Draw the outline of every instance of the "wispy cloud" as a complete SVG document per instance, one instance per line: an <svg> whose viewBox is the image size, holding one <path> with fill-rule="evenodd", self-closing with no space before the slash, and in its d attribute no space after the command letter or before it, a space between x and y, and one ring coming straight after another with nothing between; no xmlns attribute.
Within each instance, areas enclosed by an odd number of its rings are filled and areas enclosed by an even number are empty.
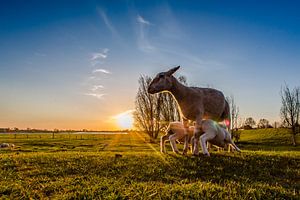
<svg viewBox="0 0 300 200"><path fill-rule="evenodd" d="M111 117L114 119L116 119L122 116L128 115L132 115L132 113L136 110L133 109L128 110L126 111L113 116Z"/></svg>
<svg viewBox="0 0 300 200"><path fill-rule="evenodd" d="M137 21L140 23L147 25L150 25L151 23L143 18L142 16L138 15L137 17Z"/></svg>
<svg viewBox="0 0 300 200"><path fill-rule="evenodd" d="M104 23L111 33L115 36L119 37L119 35L112 23L106 14L102 9L98 8L98 12L102 19Z"/></svg>
<svg viewBox="0 0 300 200"><path fill-rule="evenodd" d="M90 60L93 61L98 60L105 59L107 58L109 49L106 48L104 49L100 52L98 52L92 53L92 56Z"/></svg>
<svg viewBox="0 0 300 200"><path fill-rule="evenodd" d="M148 36L148 29L151 24L152 26L152 23L144 18L140 15L137 15L136 19L138 23L139 28L138 35L138 41L137 41L139 49L146 52L150 52L154 50L155 48L151 44L149 41Z"/></svg>
<svg viewBox="0 0 300 200"><path fill-rule="evenodd" d="M173 57L176 56L176 57L185 61L191 66L204 69L221 69L225 67L226 67L223 63L219 62L216 60L207 60L201 59L201 56L193 54L193 53L182 50L175 51L175 50L169 47L165 47L161 46L159 47L159 51L167 55L168 54Z"/></svg>
<svg viewBox="0 0 300 200"><path fill-rule="evenodd" d="M180 25L180 20L177 19L176 15L177 14L173 12L171 8L168 4L165 4L165 5L161 7L159 12L157 15L159 16L160 20L160 26L158 29L160 36L163 40L181 40L184 38L185 41L187 38L187 36L184 31L185 29L181 23Z"/></svg>
<svg viewBox="0 0 300 200"><path fill-rule="evenodd" d="M102 53L93 53L91 60L104 59L108 56L107 55Z"/></svg>
<svg viewBox="0 0 300 200"><path fill-rule="evenodd" d="M95 91L99 89L103 89L105 87L101 85L95 85L90 89L93 91Z"/></svg>
<svg viewBox="0 0 300 200"><path fill-rule="evenodd" d="M92 71L94 72L92 73L98 73L98 72L107 74L111 74L111 72L105 69L96 69Z"/></svg>
<svg viewBox="0 0 300 200"><path fill-rule="evenodd" d="M91 96L99 99L103 99L103 95L104 96L107 94L97 93L86 93L83 95Z"/></svg>

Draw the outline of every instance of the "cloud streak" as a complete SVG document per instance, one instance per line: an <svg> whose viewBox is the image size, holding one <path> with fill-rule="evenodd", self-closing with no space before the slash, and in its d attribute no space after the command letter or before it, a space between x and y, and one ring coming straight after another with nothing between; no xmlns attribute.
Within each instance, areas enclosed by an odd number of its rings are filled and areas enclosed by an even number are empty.
<svg viewBox="0 0 300 200"><path fill-rule="evenodd" d="M114 119L116 119L122 116L129 115L127 114L132 115L132 113L136 110L132 109L130 110L128 110L126 111L113 116L111 117Z"/></svg>
<svg viewBox="0 0 300 200"><path fill-rule="evenodd" d="M95 85L90 89L93 91L95 91L99 89L103 89L105 87L101 85Z"/></svg>
<svg viewBox="0 0 300 200"><path fill-rule="evenodd" d="M152 23L151 23L140 15L137 15L136 19L138 23L139 28L138 35L138 41L137 39L138 47L139 49L146 52L150 52L154 50L155 49L151 44L149 41L148 36L148 29L151 24L152 26Z"/></svg>
<svg viewBox="0 0 300 200"><path fill-rule="evenodd" d="M103 95L104 96L107 94L97 93L86 93L83 95L90 96L94 97L98 99L103 99Z"/></svg>
<svg viewBox="0 0 300 200"><path fill-rule="evenodd" d="M100 59L104 59L108 56L106 54L100 53L93 53L91 60L93 61L94 60Z"/></svg>
<svg viewBox="0 0 300 200"><path fill-rule="evenodd" d="M142 16L138 15L137 17L137 21L142 24L149 25L151 25L151 23L143 18Z"/></svg>
<svg viewBox="0 0 300 200"><path fill-rule="evenodd" d="M106 48L104 49L100 52L92 53L92 56L90 60L93 61L98 60L102 60L107 58L109 49Z"/></svg>
<svg viewBox="0 0 300 200"><path fill-rule="evenodd" d="M119 37L119 35L112 23L106 14L102 9L98 8L98 12L104 23L111 33L116 36Z"/></svg>
<svg viewBox="0 0 300 200"><path fill-rule="evenodd" d="M96 69L92 71L94 72L92 73L98 73L101 72L99 73L111 74L111 72L105 69Z"/></svg>

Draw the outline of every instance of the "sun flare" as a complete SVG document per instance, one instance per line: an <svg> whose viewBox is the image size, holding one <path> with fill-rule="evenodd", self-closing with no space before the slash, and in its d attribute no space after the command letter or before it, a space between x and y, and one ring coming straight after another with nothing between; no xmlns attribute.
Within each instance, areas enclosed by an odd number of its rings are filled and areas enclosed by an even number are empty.
<svg viewBox="0 0 300 200"><path fill-rule="evenodd" d="M123 129L131 129L133 126L133 120L134 122L133 118L132 113L134 111L130 110L119 114L114 117L116 120L118 126Z"/></svg>

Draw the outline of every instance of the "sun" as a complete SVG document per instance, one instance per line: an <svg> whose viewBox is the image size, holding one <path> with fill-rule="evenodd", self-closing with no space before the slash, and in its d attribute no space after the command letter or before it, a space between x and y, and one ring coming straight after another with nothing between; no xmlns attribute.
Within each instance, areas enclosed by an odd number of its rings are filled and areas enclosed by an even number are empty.
<svg viewBox="0 0 300 200"><path fill-rule="evenodd" d="M130 110L119 114L114 117L115 118L117 123L120 128L125 129L131 129L133 126L133 122L134 122L132 114L132 112L134 111Z"/></svg>

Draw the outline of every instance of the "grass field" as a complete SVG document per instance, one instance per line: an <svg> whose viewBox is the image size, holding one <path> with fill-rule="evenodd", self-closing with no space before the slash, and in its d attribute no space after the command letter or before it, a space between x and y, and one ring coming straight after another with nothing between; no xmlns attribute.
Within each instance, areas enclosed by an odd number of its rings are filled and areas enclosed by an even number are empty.
<svg viewBox="0 0 300 200"><path fill-rule="evenodd" d="M300 199L300 148L291 146L288 130L282 129L267 129L265 130L246 130L242 132L241 139L238 145L243 151L242 153L212 152L211 157L198 157L174 155L168 147L169 154L163 155L159 152L159 143L148 143L145 135L136 132L125 135L82 135L56 134L53 140L52 134L32 134L26 135L0 134L0 143L4 142L16 144L16 149L0 149L0 197L4 199L120 199L277 199ZM123 157L115 157L119 153Z"/></svg>

